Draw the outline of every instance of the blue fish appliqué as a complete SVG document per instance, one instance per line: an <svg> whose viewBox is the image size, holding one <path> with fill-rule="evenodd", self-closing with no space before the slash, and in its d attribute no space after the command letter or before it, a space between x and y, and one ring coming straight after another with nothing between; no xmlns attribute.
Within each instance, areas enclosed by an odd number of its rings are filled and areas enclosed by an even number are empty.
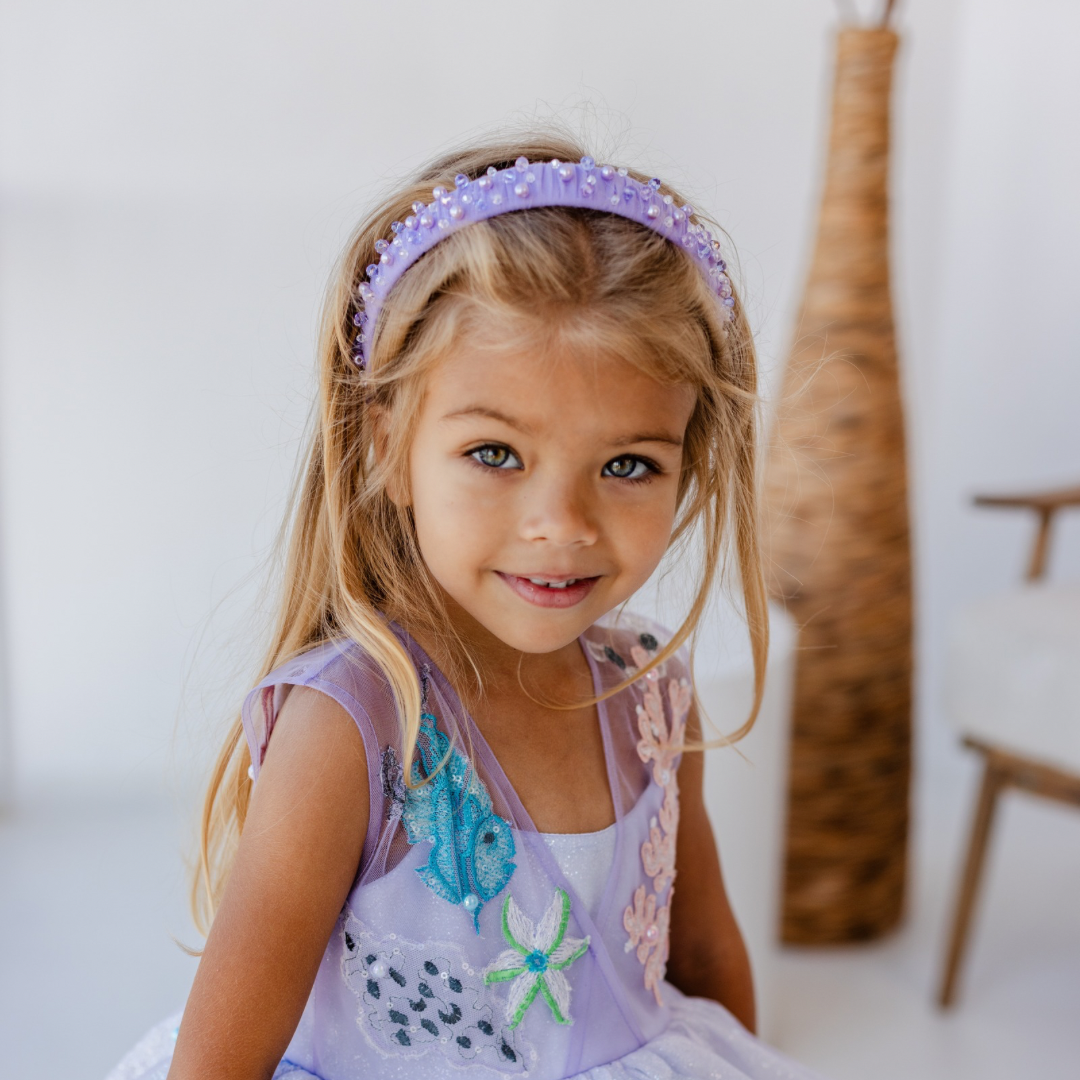
<svg viewBox="0 0 1080 1080"><path fill-rule="evenodd" d="M515 843L509 823L494 813L490 794L467 759L438 728L434 715L423 713L421 719L417 750L412 766L412 786L407 788L402 818L410 845L429 840L433 846L427 864L416 871L424 882L437 895L471 913L477 934L481 908L507 885L514 871Z"/></svg>

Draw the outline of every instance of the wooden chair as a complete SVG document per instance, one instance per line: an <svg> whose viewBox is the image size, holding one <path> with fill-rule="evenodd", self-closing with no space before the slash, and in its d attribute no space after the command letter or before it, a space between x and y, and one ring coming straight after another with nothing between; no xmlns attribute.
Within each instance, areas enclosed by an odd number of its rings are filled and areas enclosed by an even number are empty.
<svg viewBox="0 0 1080 1080"><path fill-rule="evenodd" d="M1044 580L1054 515L1065 507L1080 507L1080 486L1040 494L975 497L975 505L1025 509L1037 514L1038 528L1023 589L983 600L960 613L950 642L947 687L950 711L960 730L964 745L983 756L983 776L974 814L965 863L958 889L951 931L938 996L939 1007L946 1008L955 1002L958 975L967 945L998 796L1009 787L1080 806L1080 585L1051 585Z"/></svg>

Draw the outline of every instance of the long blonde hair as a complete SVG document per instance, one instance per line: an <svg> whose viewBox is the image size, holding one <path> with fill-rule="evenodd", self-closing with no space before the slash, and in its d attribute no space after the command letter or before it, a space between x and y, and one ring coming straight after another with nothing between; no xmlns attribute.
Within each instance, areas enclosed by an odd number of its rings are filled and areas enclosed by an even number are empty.
<svg viewBox="0 0 1080 1080"><path fill-rule="evenodd" d="M356 289L374 255L374 244L438 183L452 186L455 174L478 175L491 165L505 169L521 154L532 160L577 160L586 152L565 135L542 135L472 147L437 159L374 210L354 233L338 265L324 311L320 341L317 416L293 504L278 616L257 682L287 660L333 638L349 638L365 650L384 673L398 703L408 777L420 721L420 688L414 667L383 614L446 645L451 682L477 692L481 670L455 633L417 544L405 498L390 499L388 485L407 492L406 458L428 371L467 333L499 327L500 341L559 341L624 358L661 382L693 385L698 400L688 425L672 545L696 530L702 538L700 580L689 613L653 663L662 663L690 636L702 615L728 547L736 557L755 667L755 696L750 718L728 739L737 740L751 728L760 704L768 642L767 610L757 537L756 480L756 365L752 337L737 294L733 322L724 327L715 296L692 261L668 241L640 224L603 212L553 207L508 213L457 232L438 244L399 281L382 310L363 377L352 360ZM205 933L217 907L245 818L251 791L248 750L239 718L235 719L216 761L205 798L192 900L196 923ZM373 446L375 409L381 413L386 440L376 457Z"/></svg>

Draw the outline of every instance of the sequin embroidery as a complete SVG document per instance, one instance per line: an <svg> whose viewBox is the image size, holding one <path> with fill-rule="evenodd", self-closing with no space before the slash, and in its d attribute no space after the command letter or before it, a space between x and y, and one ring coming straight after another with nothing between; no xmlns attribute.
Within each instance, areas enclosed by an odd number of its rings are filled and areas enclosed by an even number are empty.
<svg viewBox="0 0 1080 1080"><path fill-rule="evenodd" d="M501 1009L484 982L479 971L471 966L459 946L445 943L413 943L394 935L379 940L349 911L341 928L343 978L360 1002L359 1026L368 1040L382 1053L394 1057L416 1057L438 1049L451 1064L461 1067L480 1063L504 1073L526 1073L539 1054L500 1018Z"/></svg>
<svg viewBox="0 0 1080 1080"><path fill-rule="evenodd" d="M402 818L410 845L426 840L433 845L427 863L416 871L423 881L438 896L465 909L471 916L478 935L482 907L505 887L514 872L515 843L509 823L494 813L490 795L467 758L452 746L447 736L438 729L434 715L425 712L422 716L416 754L412 768L412 786L407 788Z"/></svg>

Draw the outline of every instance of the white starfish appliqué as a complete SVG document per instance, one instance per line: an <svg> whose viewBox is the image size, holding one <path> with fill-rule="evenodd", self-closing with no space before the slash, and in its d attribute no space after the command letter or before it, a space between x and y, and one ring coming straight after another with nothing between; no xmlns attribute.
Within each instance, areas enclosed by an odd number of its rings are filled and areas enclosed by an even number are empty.
<svg viewBox="0 0 1080 1080"><path fill-rule="evenodd" d="M511 982L506 1008L506 1018L510 1029L517 1026L539 993L546 1001L556 1022L563 1025L571 1023L570 1010L571 987L563 971L588 950L590 938L567 938L565 934L570 914L571 904L568 893L558 888L538 927L521 911L511 896L507 896L503 906L502 925L504 937L509 945L484 972L485 983Z"/></svg>

